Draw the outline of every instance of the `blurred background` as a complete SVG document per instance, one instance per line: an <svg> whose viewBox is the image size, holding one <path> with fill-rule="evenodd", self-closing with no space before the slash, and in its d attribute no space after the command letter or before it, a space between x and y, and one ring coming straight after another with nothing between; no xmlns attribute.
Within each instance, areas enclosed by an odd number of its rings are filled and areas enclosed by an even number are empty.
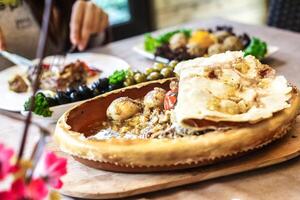
<svg viewBox="0 0 300 200"><path fill-rule="evenodd" d="M215 0L112 0L93 0L108 12L110 17L110 22L113 28L114 41L131 36L154 30L194 20L202 20L214 17L220 17L244 23L261 25L266 24L296 31L300 31L300 14L299 10L300 6L300 0ZM285 20L289 18L293 19L293 21L289 20Z"/></svg>

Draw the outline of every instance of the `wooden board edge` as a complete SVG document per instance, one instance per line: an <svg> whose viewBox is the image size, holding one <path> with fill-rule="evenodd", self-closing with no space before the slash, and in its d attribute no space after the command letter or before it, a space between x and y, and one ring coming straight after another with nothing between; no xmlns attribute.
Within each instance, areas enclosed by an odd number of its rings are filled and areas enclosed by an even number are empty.
<svg viewBox="0 0 300 200"><path fill-rule="evenodd" d="M217 178L224 177L230 175L242 173L254 170L259 169L273 165L279 164L294 158L300 155L300 148L289 154L277 158L272 160L267 160L259 164L256 168L244 166L242 170L239 167L241 166L236 167L234 166L230 167L231 171L227 169L227 172L222 171L221 173L211 173L214 175L203 176L203 174L198 174L192 177L183 177L182 179L168 182L161 183L156 185L147 186L142 188L135 189L122 192L107 193L95 194L89 194L78 192L72 192L68 191L60 190L60 193L64 195L78 198L99 199L116 199L134 196L146 193L158 191L172 188L185 185L201 182ZM285 136L290 138L290 133ZM200 168L191 169L191 170L196 170ZM247 159L247 155L243 157Z"/></svg>

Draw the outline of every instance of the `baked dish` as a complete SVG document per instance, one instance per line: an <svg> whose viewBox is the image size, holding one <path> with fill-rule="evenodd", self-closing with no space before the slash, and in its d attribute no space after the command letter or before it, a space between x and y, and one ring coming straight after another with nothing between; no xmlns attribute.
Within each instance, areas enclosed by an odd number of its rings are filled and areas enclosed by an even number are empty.
<svg viewBox="0 0 300 200"><path fill-rule="evenodd" d="M113 171L130 172L139 172L162 171L187 168L210 164L242 155L264 146L285 135L292 126L298 114L300 107L299 91L289 84L283 76L276 75L275 70L267 65L263 65L253 56L244 56L243 52L236 51L218 54L205 58L198 58L182 62L176 66L175 71L177 78L173 78L147 82L124 88L100 95L77 106L65 113L60 119L57 124L54 137L61 150L72 155L75 159L91 167Z"/></svg>

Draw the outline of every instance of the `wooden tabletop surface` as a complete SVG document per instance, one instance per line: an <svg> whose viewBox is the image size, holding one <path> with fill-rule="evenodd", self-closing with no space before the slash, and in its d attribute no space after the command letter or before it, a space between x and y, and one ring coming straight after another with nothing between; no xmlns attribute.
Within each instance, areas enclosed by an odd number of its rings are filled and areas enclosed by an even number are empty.
<svg viewBox="0 0 300 200"><path fill-rule="evenodd" d="M202 199L215 200L226 199L234 200L261 199L265 200L268 199L300 199L300 158L296 158L287 162L277 165L258 170L212 180L201 183L138 196L130 199L169 199L173 200L182 199ZM259 37L271 45L279 47L279 51L274 54L269 58L264 61L275 68L279 74L283 74L293 84L300 88L300 34L268 27L242 24L218 18L210 20L193 22L177 26L180 27L190 27L194 28L203 27L209 27L213 28L217 25L230 25L234 27L234 31L238 33L246 32L250 35ZM91 50L94 52L109 54L120 57L127 61L133 68L142 70L147 67L152 65L152 62L138 55L132 51L132 47L138 43L143 42L143 36L138 36L112 43L104 47ZM16 149L20 141L23 124L4 117L0 115L0 141ZM28 140L28 155L32 145L38 138L37 130L32 127L30 136ZM53 130L55 125L52 124L48 127Z"/></svg>

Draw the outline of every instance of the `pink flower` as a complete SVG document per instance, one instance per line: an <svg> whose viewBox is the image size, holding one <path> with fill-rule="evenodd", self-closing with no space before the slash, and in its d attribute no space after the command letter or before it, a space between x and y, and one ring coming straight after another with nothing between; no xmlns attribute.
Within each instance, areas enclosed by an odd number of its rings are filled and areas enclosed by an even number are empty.
<svg viewBox="0 0 300 200"><path fill-rule="evenodd" d="M46 197L48 193L48 189L46 184L44 180L41 178L37 178L39 179L33 179L29 184L26 189L26 197L29 199L37 200L41 200L45 198Z"/></svg>
<svg viewBox="0 0 300 200"><path fill-rule="evenodd" d="M45 179L48 184L54 188L58 189L62 187L63 184L60 178L67 173L66 164L67 166L67 159L56 156L53 152L45 152L42 157L38 165L34 174L34 177L41 177Z"/></svg>
<svg viewBox="0 0 300 200"><path fill-rule="evenodd" d="M45 199L48 193L48 189L46 184L44 180L40 178L41 179L32 179L27 185L25 184L23 179L19 179L14 182L13 183L9 191L0 192L0 199L18 200L22 199L41 200Z"/></svg>
<svg viewBox="0 0 300 200"><path fill-rule="evenodd" d="M12 164L12 159L14 152L13 150L9 148L5 148L3 144L0 144L0 180L3 180L9 173L14 171L17 168L13 165Z"/></svg>
<svg viewBox="0 0 300 200"><path fill-rule="evenodd" d="M17 200L23 198L25 195L25 184L23 180L22 179L18 179L13 182L9 191L5 191L0 193L0 199L4 199Z"/></svg>

